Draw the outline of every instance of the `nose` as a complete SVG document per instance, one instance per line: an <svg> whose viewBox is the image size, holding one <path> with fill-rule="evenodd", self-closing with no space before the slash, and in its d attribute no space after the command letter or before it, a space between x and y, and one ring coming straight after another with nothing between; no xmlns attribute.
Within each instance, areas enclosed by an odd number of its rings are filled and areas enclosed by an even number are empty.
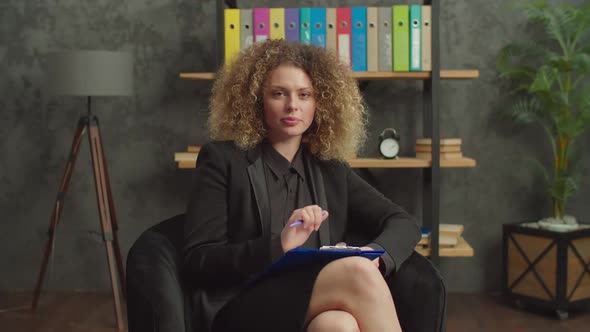
<svg viewBox="0 0 590 332"><path fill-rule="evenodd" d="M297 96L290 96L288 100L287 106L287 110L291 112L295 111L299 109L298 105L298 101L296 97Z"/></svg>

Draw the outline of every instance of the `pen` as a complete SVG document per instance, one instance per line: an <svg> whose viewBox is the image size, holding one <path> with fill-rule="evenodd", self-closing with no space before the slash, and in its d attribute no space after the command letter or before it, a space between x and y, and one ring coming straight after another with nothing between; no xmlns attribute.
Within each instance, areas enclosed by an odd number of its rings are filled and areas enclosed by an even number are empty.
<svg viewBox="0 0 590 332"><path fill-rule="evenodd" d="M300 219L293 222L293 223L289 225L290 228L295 227L299 225L303 224L303 220ZM325 211L322 211L322 216L325 216L327 212L327 211L323 210Z"/></svg>

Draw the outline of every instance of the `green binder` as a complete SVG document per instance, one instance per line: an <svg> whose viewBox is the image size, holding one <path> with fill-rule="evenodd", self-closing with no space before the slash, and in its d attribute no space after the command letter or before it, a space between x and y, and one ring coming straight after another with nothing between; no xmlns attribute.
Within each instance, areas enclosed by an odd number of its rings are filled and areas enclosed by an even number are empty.
<svg viewBox="0 0 590 332"><path fill-rule="evenodd" d="M409 71L409 5L393 5L393 71Z"/></svg>

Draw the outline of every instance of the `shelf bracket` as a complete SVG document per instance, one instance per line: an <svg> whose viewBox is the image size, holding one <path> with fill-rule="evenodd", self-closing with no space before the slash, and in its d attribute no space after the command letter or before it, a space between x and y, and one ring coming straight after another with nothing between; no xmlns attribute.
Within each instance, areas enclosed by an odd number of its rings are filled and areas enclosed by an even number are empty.
<svg viewBox="0 0 590 332"><path fill-rule="evenodd" d="M227 8L238 8L237 5L237 0L226 0L224 1Z"/></svg>
<svg viewBox="0 0 590 332"><path fill-rule="evenodd" d="M358 80L359 91L364 92L369 85L370 81L368 80Z"/></svg>

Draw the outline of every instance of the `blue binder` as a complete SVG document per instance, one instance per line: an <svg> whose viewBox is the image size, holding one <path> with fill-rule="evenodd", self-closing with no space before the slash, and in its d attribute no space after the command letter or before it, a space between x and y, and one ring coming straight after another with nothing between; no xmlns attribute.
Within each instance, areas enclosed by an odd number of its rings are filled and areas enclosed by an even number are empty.
<svg viewBox="0 0 590 332"><path fill-rule="evenodd" d="M367 40L366 17L366 7L351 7L351 19L352 23L351 30L351 53L352 71L367 71Z"/></svg>
<svg viewBox="0 0 590 332"><path fill-rule="evenodd" d="M319 47L326 48L326 8L316 7L311 9L311 44Z"/></svg>

